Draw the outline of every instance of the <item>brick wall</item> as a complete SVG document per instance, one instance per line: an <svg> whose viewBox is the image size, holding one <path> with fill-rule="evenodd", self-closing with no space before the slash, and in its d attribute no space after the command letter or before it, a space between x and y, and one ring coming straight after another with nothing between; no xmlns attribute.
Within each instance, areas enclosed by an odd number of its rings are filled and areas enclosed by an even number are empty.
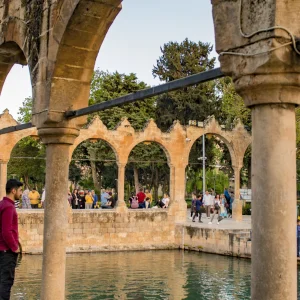
<svg viewBox="0 0 300 300"><path fill-rule="evenodd" d="M179 248L175 244L175 217L171 215L170 211L158 209L154 210L130 210L126 213L119 213L115 211L105 210L95 210L91 211L75 210L68 215L69 223L67 237L67 252L77 252L115 250L129 250L158 249ZM20 239L25 253L41 253L43 245L43 232L44 226L43 221L44 215L43 210L18 210Z"/></svg>
<svg viewBox="0 0 300 300"><path fill-rule="evenodd" d="M182 223L176 223L177 217L173 210L152 209L150 210L129 210L123 214L113 210L95 210L91 211L79 210L70 211L68 218L69 224L67 231L67 252L111 251L124 250L171 249L178 248L232 256L247 257L251 257L251 241L249 241L250 234L250 230L227 230L195 227ZM24 252L29 253L41 253L43 246L43 232L44 226L43 222L44 214L43 210L18 210L20 237Z"/></svg>

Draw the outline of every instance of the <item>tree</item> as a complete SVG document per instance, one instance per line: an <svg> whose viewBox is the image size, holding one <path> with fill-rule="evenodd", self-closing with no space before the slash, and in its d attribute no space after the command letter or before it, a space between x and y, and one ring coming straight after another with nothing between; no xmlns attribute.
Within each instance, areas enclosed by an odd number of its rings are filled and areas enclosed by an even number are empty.
<svg viewBox="0 0 300 300"><path fill-rule="evenodd" d="M138 80L135 74L131 73L127 75L116 72L112 73L96 70L92 80L89 104L91 105L104 102L126 94L133 93L138 90L148 88L147 84ZM94 143L82 143L81 150L90 161L80 162L80 164L90 168L94 185L98 190L102 185L116 187L117 170L115 162L105 162L105 160L116 160L115 156L111 148L102 141ZM114 129L124 117L127 117L132 126L137 130L142 130L149 119L155 117L155 99L149 99L131 104L120 106L96 113L101 119L104 124L110 129ZM133 166L131 163L130 169L133 174L135 169L135 177L138 182L139 164L135 162ZM143 161L143 156L138 159ZM95 114L89 117L90 120Z"/></svg>
<svg viewBox="0 0 300 300"><path fill-rule="evenodd" d="M45 169L46 165L45 158L45 149L42 145L38 145L36 141L30 137L25 138L14 147L12 151L11 158L8 164L8 174L11 176L15 176L19 178L24 181L25 187L29 187L31 182L34 186L39 185L41 186L44 185L45 179Z"/></svg>
<svg viewBox="0 0 300 300"><path fill-rule="evenodd" d="M18 113L19 117L18 117L17 121L21 123L26 123L30 122L32 118L32 114L33 102L32 97L28 97L22 102L22 106L19 109Z"/></svg>
<svg viewBox="0 0 300 300"><path fill-rule="evenodd" d="M117 72L111 73L96 70L92 79L90 96L89 105L100 103L125 95L129 94L148 87L146 83L139 81L134 73L130 73L129 75L121 74ZM121 120L126 116L133 127L138 130L142 129L148 120L155 117L155 99L148 99L129 104L108 109L97 113L105 125L110 129L114 129Z"/></svg>
<svg viewBox="0 0 300 300"><path fill-rule="evenodd" d="M171 92L158 97L157 101L156 118L156 122L161 129L166 130L172 125L174 120L179 120L183 125L187 125L189 120L196 120L203 121L210 115L214 115L218 118L218 105L219 99L216 95L216 85L214 81L188 87ZM161 49L162 53L152 71L153 76L158 78L164 82L168 82L198 73L212 69L215 63L215 58L209 58L212 48L211 44L199 42L197 43L185 39L182 43L174 42L170 42L164 45Z"/></svg>

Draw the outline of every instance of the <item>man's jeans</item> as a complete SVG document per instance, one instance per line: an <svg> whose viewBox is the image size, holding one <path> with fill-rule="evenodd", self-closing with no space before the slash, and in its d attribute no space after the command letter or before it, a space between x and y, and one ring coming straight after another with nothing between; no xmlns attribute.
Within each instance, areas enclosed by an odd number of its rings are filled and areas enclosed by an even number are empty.
<svg viewBox="0 0 300 300"><path fill-rule="evenodd" d="M0 300L9 300L10 296L11 288L14 282L15 272L18 254L11 251L7 251L7 252L0 251Z"/></svg>
<svg viewBox="0 0 300 300"><path fill-rule="evenodd" d="M145 202L141 202L143 203L139 203L139 208L143 208L141 209L146 208Z"/></svg>

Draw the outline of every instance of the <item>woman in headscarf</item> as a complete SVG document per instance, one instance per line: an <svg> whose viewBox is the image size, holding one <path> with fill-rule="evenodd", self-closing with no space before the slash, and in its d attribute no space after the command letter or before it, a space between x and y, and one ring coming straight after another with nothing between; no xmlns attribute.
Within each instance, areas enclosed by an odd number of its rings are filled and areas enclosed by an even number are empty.
<svg viewBox="0 0 300 300"><path fill-rule="evenodd" d="M30 201L28 196L29 194L29 189L27 189L29 188L25 189L22 195L22 208L25 209L31 209L31 206Z"/></svg>

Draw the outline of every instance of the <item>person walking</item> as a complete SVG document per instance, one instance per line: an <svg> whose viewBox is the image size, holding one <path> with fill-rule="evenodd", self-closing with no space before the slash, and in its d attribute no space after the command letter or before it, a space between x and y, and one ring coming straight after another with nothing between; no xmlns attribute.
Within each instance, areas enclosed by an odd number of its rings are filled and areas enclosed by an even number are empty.
<svg viewBox="0 0 300 300"><path fill-rule="evenodd" d="M89 190L85 197L85 209L92 209L92 206L94 201L91 191Z"/></svg>
<svg viewBox="0 0 300 300"><path fill-rule="evenodd" d="M190 215L190 219L193 219L193 215L195 214L196 210L196 203L197 197L195 192L192 193L191 209Z"/></svg>
<svg viewBox="0 0 300 300"><path fill-rule="evenodd" d="M40 197L40 195L36 189L37 188L33 188L31 192L30 190L28 197L29 197L32 209L34 209L38 208L38 204Z"/></svg>
<svg viewBox="0 0 300 300"><path fill-rule="evenodd" d="M211 200L212 198L208 191L206 191L204 196L203 198L203 202L205 209L208 220L210 217L210 210L212 205Z"/></svg>
<svg viewBox="0 0 300 300"><path fill-rule="evenodd" d="M0 300L9 300L12 286L13 286L15 274L15 270L17 262L18 253L20 252L18 234L18 219L17 212L15 208L14 203L20 199L22 195L22 189L23 183L20 182L14 179L9 179L6 184L6 195L0 203Z"/></svg>
<svg viewBox="0 0 300 300"><path fill-rule="evenodd" d="M29 189L27 189L23 192L22 197L22 208L25 209L31 209L31 206L29 196L28 198L29 193Z"/></svg>
<svg viewBox="0 0 300 300"><path fill-rule="evenodd" d="M201 212L201 208L203 205L202 199L202 195L198 195L197 199L195 201L195 213L193 217L192 222L195 222L195 218L199 216L199 223L203 223L201 219L202 214Z"/></svg>
<svg viewBox="0 0 300 300"><path fill-rule="evenodd" d="M224 193L224 195L226 199L226 206L228 217L229 218L233 217L232 216L232 199L227 188L225 188Z"/></svg>
<svg viewBox="0 0 300 300"><path fill-rule="evenodd" d="M223 219L220 215L221 207L220 195L216 195L216 196L214 200L214 211L210 221L208 224L212 224L213 220L215 216L215 214L219 214L218 215L217 225L219 225L219 222Z"/></svg>
<svg viewBox="0 0 300 300"><path fill-rule="evenodd" d="M226 204L227 202L225 197L224 194L222 194L220 200L220 209L221 207L220 216L223 218L227 218L227 213Z"/></svg>

